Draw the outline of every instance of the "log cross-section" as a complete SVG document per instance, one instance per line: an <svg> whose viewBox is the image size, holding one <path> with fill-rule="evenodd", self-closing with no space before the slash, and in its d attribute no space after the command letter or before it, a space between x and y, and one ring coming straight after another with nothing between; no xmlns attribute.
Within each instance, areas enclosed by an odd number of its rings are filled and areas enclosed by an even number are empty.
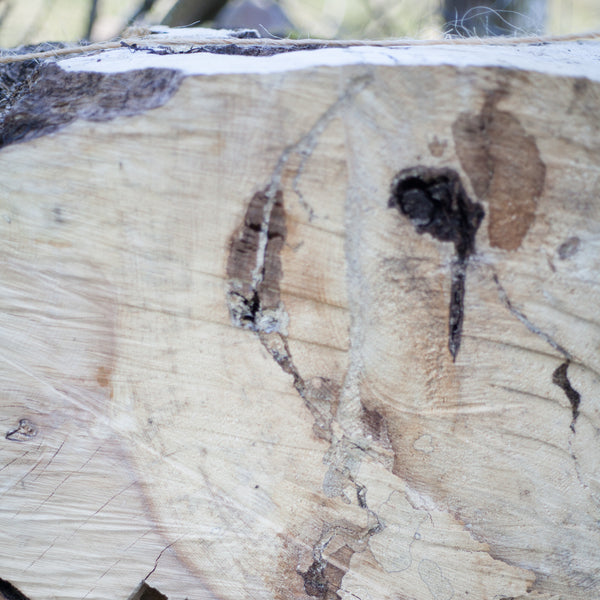
<svg viewBox="0 0 600 600"><path fill-rule="evenodd" d="M0 67L0 496L0 597L11 599L136 600L593 600L600 591L600 41L342 45L307 41L240 40L204 30L164 30L133 40L85 48L56 47L56 57L4 55Z"/></svg>

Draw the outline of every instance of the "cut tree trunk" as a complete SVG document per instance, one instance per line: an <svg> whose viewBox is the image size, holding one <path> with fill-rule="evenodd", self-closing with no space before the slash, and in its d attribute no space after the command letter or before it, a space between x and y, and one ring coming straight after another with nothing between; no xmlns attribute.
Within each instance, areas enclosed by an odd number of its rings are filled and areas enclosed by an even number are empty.
<svg viewBox="0 0 600 600"><path fill-rule="evenodd" d="M600 596L600 46L594 41L535 45L451 45L331 48L289 52L290 44L246 40L186 45L169 31L119 48L61 60L4 64L0 171L1 279L0 593L8 597L79 599L368 600L589 600Z"/></svg>

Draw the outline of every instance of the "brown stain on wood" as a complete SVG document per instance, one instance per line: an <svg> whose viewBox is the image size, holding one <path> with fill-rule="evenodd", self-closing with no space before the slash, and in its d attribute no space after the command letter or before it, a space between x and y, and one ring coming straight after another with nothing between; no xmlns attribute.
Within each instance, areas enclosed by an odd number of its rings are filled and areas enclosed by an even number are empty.
<svg viewBox="0 0 600 600"><path fill-rule="evenodd" d="M433 136L435 137L428 143L428 148L431 155L437 158L441 157L444 153L447 147L447 141L445 140L440 141L437 136Z"/></svg>
<svg viewBox="0 0 600 600"><path fill-rule="evenodd" d="M480 114L461 113L452 126L457 155L463 168L469 177L475 193L479 199L488 201L489 206L488 233L491 246L506 250L515 250L519 248L535 220L537 205L544 188L546 168L541 159L535 138L527 133L517 118L509 112L499 110L496 106L505 93L497 91L488 93Z"/></svg>
<svg viewBox="0 0 600 600"><path fill-rule="evenodd" d="M98 384L102 387L107 387L110 382L110 378L112 370L109 368L104 366L100 366L97 370L97 374L96 379Z"/></svg>
<svg viewBox="0 0 600 600"><path fill-rule="evenodd" d="M347 572L349 567L350 561L355 551L349 545L344 545L330 555L328 559L322 557L316 558L305 573L301 573L304 583L304 588L307 595L322 600L339 600L341 597L339 593L342 585L342 579Z"/></svg>

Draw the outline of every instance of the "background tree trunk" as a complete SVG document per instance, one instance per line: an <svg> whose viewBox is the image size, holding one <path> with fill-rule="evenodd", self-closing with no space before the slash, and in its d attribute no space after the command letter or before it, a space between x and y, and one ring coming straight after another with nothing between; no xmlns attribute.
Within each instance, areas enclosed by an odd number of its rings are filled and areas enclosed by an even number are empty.
<svg viewBox="0 0 600 600"><path fill-rule="evenodd" d="M446 24L446 32L452 35L463 37L468 36L480 36L540 34L544 32L546 17L546 0L444 0L442 13Z"/></svg>
<svg viewBox="0 0 600 600"><path fill-rule="evenodd" d="M146 38L119 49L54 62L31 62L5 68L8 95L3 105L1 146L0 415L0 592L9 594L8 581L29 598L118 599L137 598L202 599L521 600L589 599L600 595L600 366L599 283L600 203L598 42L511 46L360 48L274 53L275 43L247 40L192 47L175 43L181 31Z"/></svg>

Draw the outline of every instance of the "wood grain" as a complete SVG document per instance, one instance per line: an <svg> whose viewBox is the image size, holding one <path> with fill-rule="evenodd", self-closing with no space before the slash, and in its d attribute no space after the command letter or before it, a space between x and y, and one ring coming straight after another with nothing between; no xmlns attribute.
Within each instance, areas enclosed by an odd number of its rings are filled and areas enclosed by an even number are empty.
<svg viewBox="0 0 600 600"><path fill-rule="evenodd" d="M377 65L366 51L363 63L268 72L180 76L169 97L136 111L89 120L83 112L56 130L1 148L0 425L6 434L0 441L0 574L29 598L118 599L143 594L142 581L170 599L465 600L469 599L588 600L600 594L600 402L600 288L599 81L507 66ZM455 244L417 229L424 212L406 214L389 204L397 174L415 167L455 171L468 197L485 211L466 264L462 342L454 361L447 344ZM131 52L119 76L104 74L102 88L150 79L135 69L144 52Z"/></svg>

